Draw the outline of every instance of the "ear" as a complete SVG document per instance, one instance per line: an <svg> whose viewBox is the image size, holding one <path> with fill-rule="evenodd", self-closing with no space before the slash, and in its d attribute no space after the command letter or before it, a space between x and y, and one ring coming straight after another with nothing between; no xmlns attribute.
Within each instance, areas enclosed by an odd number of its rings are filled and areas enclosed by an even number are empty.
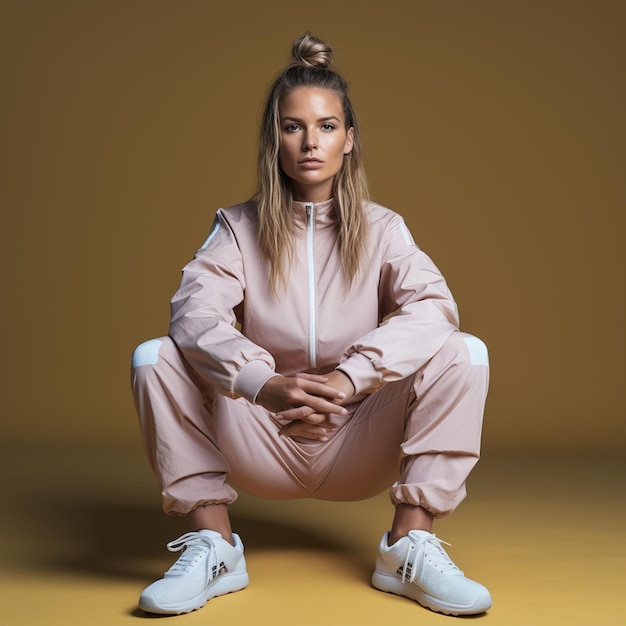
<svg viewBox="0 0 626 626"><path fill-rule="evenodd" d="M352 150L354 142L354 128L350 127L347 132L346 140L343 151L344 155L349 154Z"/></svg>

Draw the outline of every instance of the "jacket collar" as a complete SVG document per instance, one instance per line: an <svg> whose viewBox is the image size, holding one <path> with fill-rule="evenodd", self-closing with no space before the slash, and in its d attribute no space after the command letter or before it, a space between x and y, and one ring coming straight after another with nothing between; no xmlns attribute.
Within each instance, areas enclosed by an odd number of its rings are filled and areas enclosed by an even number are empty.
<svg viewBox="0 0 626 626"><path fill-rule="evenodd" d="M297 201L292 201L292 205L296 224L301 226L306 227L308 223L307 212L307 206L312 207L312 213L314 218L314 222L317 227L334 224L338 221L334 209L334 202L332 198L326 201L317 203L308 203Z"/></svg>

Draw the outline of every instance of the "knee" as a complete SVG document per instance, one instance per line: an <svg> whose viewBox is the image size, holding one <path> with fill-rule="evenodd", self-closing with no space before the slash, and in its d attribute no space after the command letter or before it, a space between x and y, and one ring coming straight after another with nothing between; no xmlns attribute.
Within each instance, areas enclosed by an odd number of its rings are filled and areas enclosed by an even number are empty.
<svg viewBox="0 0 626 626"><path fill-rule="evenodd" d="M489 367L488 349L484 342L476 336L463 332L454 332L447 339L440 353L443 360L447 363L454 366L459 373L464 372L476 372L475 367Z"/></svg>
<svg viewBox="0 0 626 626"><path fill-rule="evenodd" d="M461 332L460 334L460 338L469 357L469 364L473 366L489 366L489 356L487 346L482 340L475 336L470 334Z"/></svg>
<svg viewBox="0 0 626 626"><path fill-rule="evenodd" d="M133 369L143 366L150 365L155 365L158 363L160 354L164 344L169 338L165 337L153 339L144 342L138 345L133 352L131 363Z"/></svg>

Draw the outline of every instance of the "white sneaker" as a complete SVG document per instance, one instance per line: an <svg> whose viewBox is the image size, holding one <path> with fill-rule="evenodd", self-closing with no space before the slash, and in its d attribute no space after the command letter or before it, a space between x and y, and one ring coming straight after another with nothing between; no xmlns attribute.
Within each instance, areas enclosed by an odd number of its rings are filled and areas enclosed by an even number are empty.
<svg viewBox="0 0 626 626"><path fill-rule="evenodd" d="M172 552L183 550L182 554L162 578L149 585L140 596L139 607L146 612L162 614L176 614L185 613L201 608L211 598L245 588L249 582L241 539L238 535L234 534L235 547L223 539L220 533L209 530L201 530L197 532L190 532L167 544L167 548Z"/></svg>
<svg viewBox="0 0 626 626"><path fill-rule="evenodd" d="M387 546L389 533L384 533L379 546L379 554L372 580L373 585L380 590L411 598L431 610L449 615L468 615L481 613L492 607L492 599L487 589L482 585L465 577L463 573L451 560L441 545L441 540L427 531L414 530L391 546Z"/></svg>

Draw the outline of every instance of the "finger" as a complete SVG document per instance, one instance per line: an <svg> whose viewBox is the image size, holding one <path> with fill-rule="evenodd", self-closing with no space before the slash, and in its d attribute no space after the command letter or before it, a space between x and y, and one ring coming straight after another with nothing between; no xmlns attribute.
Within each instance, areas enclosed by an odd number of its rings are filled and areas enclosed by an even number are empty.
<svg viewBox="0 0 626 626"><path fill-rule="evenodd" d="M313 413L301 420L306 423L315 426L321 426L332 429L336 428L336 424L333 423L329 414Z"/></svg>
<svg viewBox="0 0 626 626"><path fill-rule="evenodd" d="M277 413L277 418L283 421L303 420L312 423L317 423L324 420L328 414L336 414L345 415L347 411L341 407L325 401L319 401L319 399L312 398L308 406L301 406L285 410Z"/></svg>
<svg viewBox="0 0 626 626"><path fill-rule="evenodd" d="M276 417L281 421L291 422L301 420L315 413L315 410L309 407L302 406L294 408L288 409L276 414Z"/></svg>
<svg viewBox="0 0 626 626"><path fill-rule="evenodd" d="M311 434L315 434L322 435L326 434L326 430L322 427L309 424L296 420L297 421L291 422L280 429L279 435L283 436Z"/></svg>
<svg viewBox="0 0 626 626"><path fill-rule="evenodd" d="M304 393L297 398L297 402L293 402L292 407L297 408L304 406L313 410L310 412L325 413L332 413L342 415L346 415L348 412L340 403L341 398L331 399L318 395L313 389L307 389ZM339 394L346 395L333 389L333 395ZM306 383L310 385L318 385L315 383ZM330 389L322 384L321 387ZM303 415L307 414L306 410Z"/></svg>
<svg viewBox="0 0 626 626"><path fill-rule="evenodd" d="M302 421L303 420L295 420L284 424L279 432L282 434L283 430L290 432L295 432L299 429L308 429L315 433L319 429L324 429L328 431L333 431L337 429L337 425L333 423L327 415L316 415L319 421L314 423Z"/></svg>
<svg viewBox="0 0 626 626"><path fill-rule="evenodd" d="M328 377L326 376L302 372L295 375L296 379L297 378L314 381L324 383L328 382Z"/></svg>
<svg viewBox="0 0 626 626"><path fill-rule="evenodd" d="M314 413L301 420L304 423L318 427L323 427L329 429L336 429L337 425L332 422L330 415L326 414Z"/></svg>
<svg viewBox="0 0 626 626"><path fill-rule="evenodd" d="M338 404L325 399L313 396L310 396L306 404L316 413L329 414L347 415L347 409Z"/></svg>
<svg viewBox="0 0 626 626"><path fill-rule="evenodd" d="M345 398L346 394L342 391L332 386L319 382L302 378L301 387L307 394L322 398L341 399Z"/></svg>
<svg viewBox="0 0 626 626"><path fill-rule="evenodd" d="M282 436L290 436L321 441L328 441L330 438L330 434L327 428L313 425L297 421L295 421L282 428L278 433Z"/></svg>

